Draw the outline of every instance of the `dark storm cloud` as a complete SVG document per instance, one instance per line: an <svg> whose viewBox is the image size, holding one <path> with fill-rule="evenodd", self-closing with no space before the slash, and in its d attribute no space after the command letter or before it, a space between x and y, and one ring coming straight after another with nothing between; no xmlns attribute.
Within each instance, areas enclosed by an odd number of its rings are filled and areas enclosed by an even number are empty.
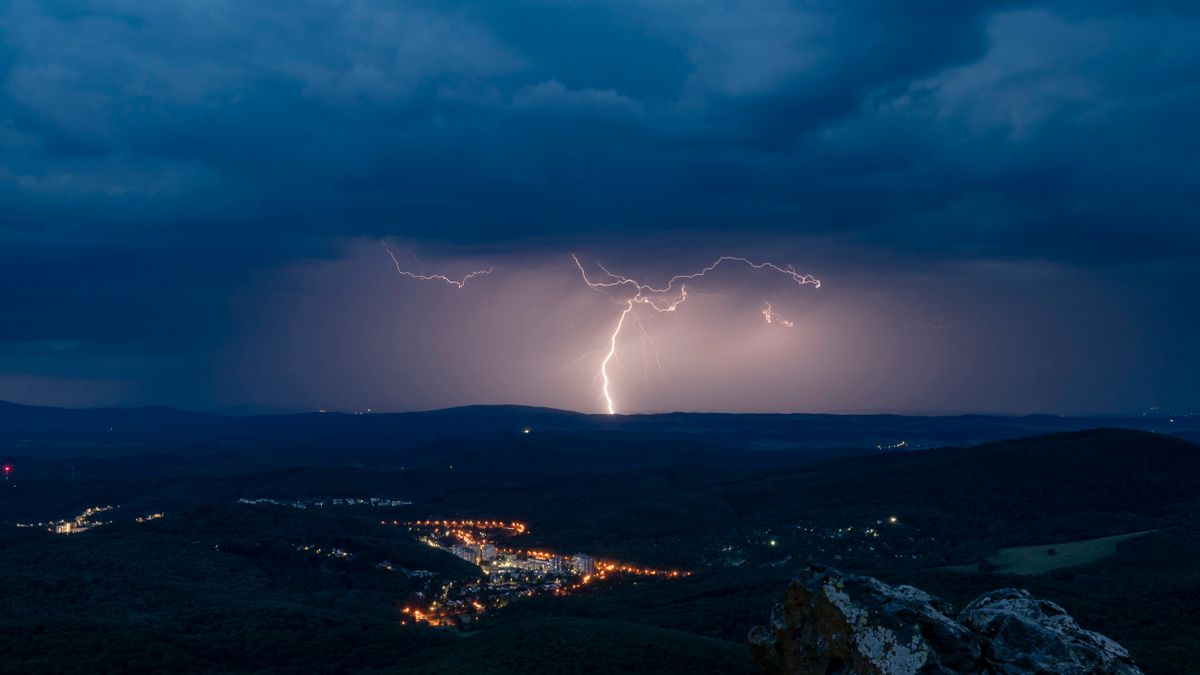
<svg viewBox="0 0 1200 675"><path fill-rule="evenodd" d="M765 2L462 3L308 2L17 2L0 8L0 185L0 342L9 345L4 372L62 376L93 349L135 360L156 352L199 361L229 334L230 304L256 288L270 268L296 260L332 257L349 238L390 236L450 255L485 252L499 256L684 234L696 249L726 241L820 241L836 252L897 266L989 260L1046 261L1069 268L1192 258L1200 254L1198 190L1200 21L1191 3Z"/></svg>
<svg viewBox="0 0 1200 675"><path fill-rule="evenodd" d="M1195 215L1187 178L1196 139L1187 117L1195 102L1195 24L1166 11L1092 16L959 2L806 4L771 3L410 4L360 3L106 3L62 6L15 2L5 15L5 206L10 234L51 228L89 244L187 231L179 238L238 236L289 255L297 234L324 237L388 233L490 244L519 237L591 230L608 235L650 227L726 228L732 220L763 231L879 230L882 241L922 234L920 222L954 219L971 256L1016 247L1033 254L1068 255L1031 232L1064 218L1081 227L1137 194L1137 209L1178 245L1178 222ZM1097 234L1126 248L1123 233L1100 223ZM998 225L983 229L961 221L967 212ZM945 253L963 253L951 240Z"/></svg>

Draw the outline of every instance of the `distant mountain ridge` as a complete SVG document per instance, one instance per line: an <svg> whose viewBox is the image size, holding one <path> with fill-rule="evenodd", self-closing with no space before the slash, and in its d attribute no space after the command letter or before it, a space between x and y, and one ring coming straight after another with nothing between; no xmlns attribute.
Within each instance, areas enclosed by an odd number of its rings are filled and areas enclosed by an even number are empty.
<svg viewBox="0 0 1200 675"><path fill-rule="evenodd" d="M1200 441L1200 418L1090 417L971 415L933 416L812 414L807 413L672 413L625 415L590 414L549 408L512 405L479 405L415 412L354 414L337 412L277 414L224 414L193 412L165 406L80 409L34 406L0 401L0 434L149 436L159 438L228 439L310 436L337 434L389 434L432 436L535 432L569 433L701 435L766 447L776 444L811 447L851 447L899 450L980 443L1023 436L1106 427L1152 431Z"/></svg>
<svg viewBox="0 0 1200 675"><path fill-rule="evenodd" d="M1107 428L1068 432L998 441L970 447L946 447L899 454L851 457L800 467L793 471L766 476L736 488L741 498L758 512L785 512L801 503L806 513L830 512L842 517L856 510L864 494L901 512L926 512L930 518L949 518L987 528L1008 521L1021 524L1012 531L1051 528L1053 518L1080 512L1095 514L1138 514L1144 517L1158 517L1195 502L1200 491L1200 446L1179 438L1133 430ZM1140 529L1125 529L1114 521L1096 536ZM1067 522L1066 535L1085 531ZM802 497L792 493L803 484Z"/></svg>

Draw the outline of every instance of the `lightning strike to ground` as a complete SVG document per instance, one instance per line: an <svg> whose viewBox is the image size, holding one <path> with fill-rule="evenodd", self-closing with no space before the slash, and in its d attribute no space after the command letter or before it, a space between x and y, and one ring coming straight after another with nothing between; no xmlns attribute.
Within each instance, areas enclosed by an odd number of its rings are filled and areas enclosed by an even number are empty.
<svg viewBox="0 0 1200 675"><path fill-rule="evenodd" d="M460 279L454 279L442 274L420 274L404 270L400 264L398 259L386 242L381 242L395 266L397 272L402 276L422 281L440 281L460 289L464 287L467 282L473 278L480 276L488 275L493 272L493 268L482 269L471 272Z"/></svg>
<svg viewBox="0 0 1200 675"><path fill-rule="evenodd" d="M742 257L722 256L706 267L695 273L672 276L664 286L656 287L612 272L601 264L596 263L606 276L606 280L593 280L575 254L571 255L585 283L592 288L612 295L610 291L624 288L634 295L619 302L623 308L608 341L608 348L601 361L598 377L601 383L602 394L608 414L616 414L616 406L611 390L611 380L608 369L617 352L618 340L627 319L637 305L646 305L655 313L674 312L689 297L686 282L703 277L726 263L739 263L756 270L765 270L786 276L799 286L810 285L820 289L821 281L810 275L797 273L791 266L783 267L767 262L755 262ZM776 314L770 304L766 303L762 313L768 323L775 323L790 328L795 324Z"/></svg>

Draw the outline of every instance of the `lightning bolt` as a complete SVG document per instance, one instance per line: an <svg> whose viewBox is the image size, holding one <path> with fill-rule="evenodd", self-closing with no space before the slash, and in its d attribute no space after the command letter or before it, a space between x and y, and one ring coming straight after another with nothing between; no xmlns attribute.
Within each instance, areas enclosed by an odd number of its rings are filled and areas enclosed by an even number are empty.
<svg viewBox="0 0 1200 675"><path fill-rule="evenodd" d="M608 372L608 365L615 355L617 346L617 340L627 316L634 310L634 300L627 301L625 307L621 313L615 328L610 337L609 347L601 363L600 373L603 393L606 402L607 410L610 415L615 414L615 405L610 393L610 378Z"/></svg>
<svg viewBox="0 0 1200 675"><path fill-rule="evenodd" d="M768 301L764 306L762 313L767 323L777 323L788 328L794 327L794 322L787 320L774 311L771 304Z"/></svg>
<svg viewBox="0 0 1200 675"><path fill-rule="evenodd" d="M741 264L755 270L764 270L784 275L799 286L810 285L820 289L821 281L810 275L797 273L792 266L783 267L769 262L755 262L743 257L722 256L697 272L672 276L663 287L656 287L610 271L602 264L596 263L606 278L597 280L590 277L577 256L572 253L572 258L584 281L590 288L607 293L612 297L612 292L623 288L634 295L619 301L623 308L608 341L608 348L601 361L598 376L602 386L602 394L608 414L616 414L616 407L611 390L611 380L608 370L610 364L616 355L618 340L627 319L639 304L647 306L655 313L675 312L688 298L687 282L704 277L726 263ZM794 323L783 318L773 311L770 303L766 303L762 313L768 323L777 323L786 327L793 327Z"/></svg>
<svg viewBox="0 0 1200 675"><path fill-rule="evenodd" d="M424 281L440 281L453 286L459 289L463 288L467 282L473 278L480 276L488 275L493 272L493 268L482 269L471 272L460 279L454 279L442 274L419 274L404 270L401 266L398 259L385 240L382 244L395 266L397 273L403 276L417 280Z"/></svg>

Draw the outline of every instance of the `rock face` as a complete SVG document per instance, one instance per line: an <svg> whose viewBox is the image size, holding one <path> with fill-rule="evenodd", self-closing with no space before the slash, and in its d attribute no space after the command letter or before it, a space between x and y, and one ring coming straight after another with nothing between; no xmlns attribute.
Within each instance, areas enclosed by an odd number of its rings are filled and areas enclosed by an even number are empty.
<svg viewBox="0 0 1200 675"><path fill-rule="evenodd" d="M1004 589L987 593L973 601L954 619L951 606L911 586L890 586L870 577L843 574L829 567L813 565L802 571L789 586L785 600L774 607L769 625L753 628L749 638L752 654L762 671L773 675L881 675L962 673L1000 675L1023 673L1055 673L1065 675L1140 675L1124 647L1102 635L1081 629L1062 608L1051 602L1036 599L1024 590Z"/></svg>
<svg viewBox="0 0 1200 675"><path fill-rule="evenodd" d="M1034 599L1026 590L1002 589L984 594L969 604L958 617L959 622L979 636L984 648L984 656L996 674L1053 672L1068 675L1086 675L1092 673L1118 673L1123 675L1140 672L1132 663L1127 650L1114 641L1098 633L1082 629L1062 607L1050 601Z"/></svg>

